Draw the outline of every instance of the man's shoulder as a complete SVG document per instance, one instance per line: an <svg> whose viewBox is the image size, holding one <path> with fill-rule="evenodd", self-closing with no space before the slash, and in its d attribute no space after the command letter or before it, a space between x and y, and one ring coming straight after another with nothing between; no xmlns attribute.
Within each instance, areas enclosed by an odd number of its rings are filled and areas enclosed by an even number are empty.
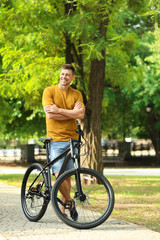
<svg viewBox="0 0 160 240"><path fill-rule="evenodd" d="M70 86L70 91L76 95L76 94L80 94L82 93L78 90L71 87Z"/></svg>
<svg viewBox="0 0 160 240"><path fill-rule="evenodd" d="M49 86L45 88L43 94L42 98L42 102L43 106L48 105L50 105L53 100L53 98L55 94L55 87L57 86Z"/></svg>
<svg viewBox="0 0 160 240"><path fill-rule="evenodd" d="M53 86L49 86L45 88L45 91L49 92L53 92L56 88L57 85L51 85Z"/></svg>

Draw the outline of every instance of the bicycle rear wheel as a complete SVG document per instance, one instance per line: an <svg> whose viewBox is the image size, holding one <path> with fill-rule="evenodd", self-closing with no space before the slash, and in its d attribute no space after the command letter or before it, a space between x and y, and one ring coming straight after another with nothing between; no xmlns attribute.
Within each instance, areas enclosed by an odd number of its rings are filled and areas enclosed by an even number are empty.
<svg viewBox="0 0 160 240"><path fill-rule="evenodd" d="M61 175L56 181L52 190L51 197L53 206L56 212L60 219L68 225L75 228L80 229L86 229L93 228L103 223L110 215L113 209L114 205L114 193L111 185L107 179L101 174L91 169L81 168L79 171L81 181L83 196L78 194L76 176L76 169L69 170ZM71 177L71 198L74 199L76 207L78 214L78 221L73 221L70 217L70 212L68 209L64 209L67 216L61 212L62 203L59 199L61 198L60 189L61 184L69 177Z"/></svg>
<svg viewBox="0 0 160 240"><path fill-rule="evenodd" d="M47 186L48 188L46 172L41 170L43 169L42 165L41 165L37 163L33 163L27 170L24 176L21 189L21 203L23 211L26 217L31 221L35 222L42 218L47 208L48 203L47 194L48 191ZM39 172L43 171L42 172L42 173Z"/></svg>

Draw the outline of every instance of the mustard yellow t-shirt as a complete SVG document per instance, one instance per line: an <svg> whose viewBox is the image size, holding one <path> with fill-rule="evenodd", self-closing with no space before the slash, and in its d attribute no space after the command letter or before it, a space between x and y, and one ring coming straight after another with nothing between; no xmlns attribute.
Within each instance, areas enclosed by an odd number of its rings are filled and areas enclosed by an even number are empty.
<svg viewBox="0 0 160 240"><path fill-rule="evenodd" d="M84 107L82 95L81 95L80 91L74 89L70 87L69 88L67 92L66 91L62 91L58 86L59 85L55 85L46 88L43 93L42 102L43 106L47 105L51 105L51 101L52 102L60 108L67 109L73 109L76 102L81 102L82 106L83 107ZM78 135L76 132L77 128L76 120L72 119L66 120L58 120L50 119L49 120L46 116L46 119L47 137L53 139L53 141L69 141L70 138L77 139Z"/></svg>

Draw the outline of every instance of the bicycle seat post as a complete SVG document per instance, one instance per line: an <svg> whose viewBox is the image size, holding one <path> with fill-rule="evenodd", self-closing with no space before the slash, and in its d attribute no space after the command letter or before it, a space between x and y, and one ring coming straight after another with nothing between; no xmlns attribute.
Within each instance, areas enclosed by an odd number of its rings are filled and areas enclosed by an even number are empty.
<svg viewBox="0 0 160 240"><path fill-rule="evenodd" d="M50 165L48 165L47 169L48 181L49 189L50 193L52 188L51 183L51 176L50 169ZM49 164L50 160L49 153L49 145L50 141L45 141L46 152L47 160L47 164Z"/></svg>
<svg viewBox="0 0 160 240"><path fill-rule="evenodd" d="M47 141L45 141L44 145L46 150L46 154L47 158L46 163L48 164L50 160L49 157L49 142Z"/></svg>

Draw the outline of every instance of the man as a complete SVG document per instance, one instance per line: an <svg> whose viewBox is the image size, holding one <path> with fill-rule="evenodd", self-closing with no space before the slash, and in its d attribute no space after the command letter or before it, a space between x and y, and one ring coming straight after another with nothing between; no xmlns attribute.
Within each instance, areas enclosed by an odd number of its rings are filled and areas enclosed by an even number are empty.
<svg viewBox="0 0 160 240"><path fill-rule="evenodd" d="M46 117L47 137L53 139L50 144L50 156L52 161L56 157L62 152L69 146L69 138L77 139L77 135L76 130L77 128L76 119L84 119L85 109L82 96L80 92L70 87L70 83L75 79L75 71L74 67L70 64L66 64L61 67L60 80L58 85L47 87L44 91L42 100ZM78 218L78 214L75 207L75 202L71 199L70 192L71 184L71 180L69 177L61 186L60 190L62 195L61 197L63 202L71 202L72 206L70 210L70 215L75 222ZM52 171L56 178L57 178L60 169L64 160L62 159L56 163L52 167ZM66 170L73 168L73 162L74 161L70 160ZM65 215L65 208L62 206L61 210Z"/></svg>

